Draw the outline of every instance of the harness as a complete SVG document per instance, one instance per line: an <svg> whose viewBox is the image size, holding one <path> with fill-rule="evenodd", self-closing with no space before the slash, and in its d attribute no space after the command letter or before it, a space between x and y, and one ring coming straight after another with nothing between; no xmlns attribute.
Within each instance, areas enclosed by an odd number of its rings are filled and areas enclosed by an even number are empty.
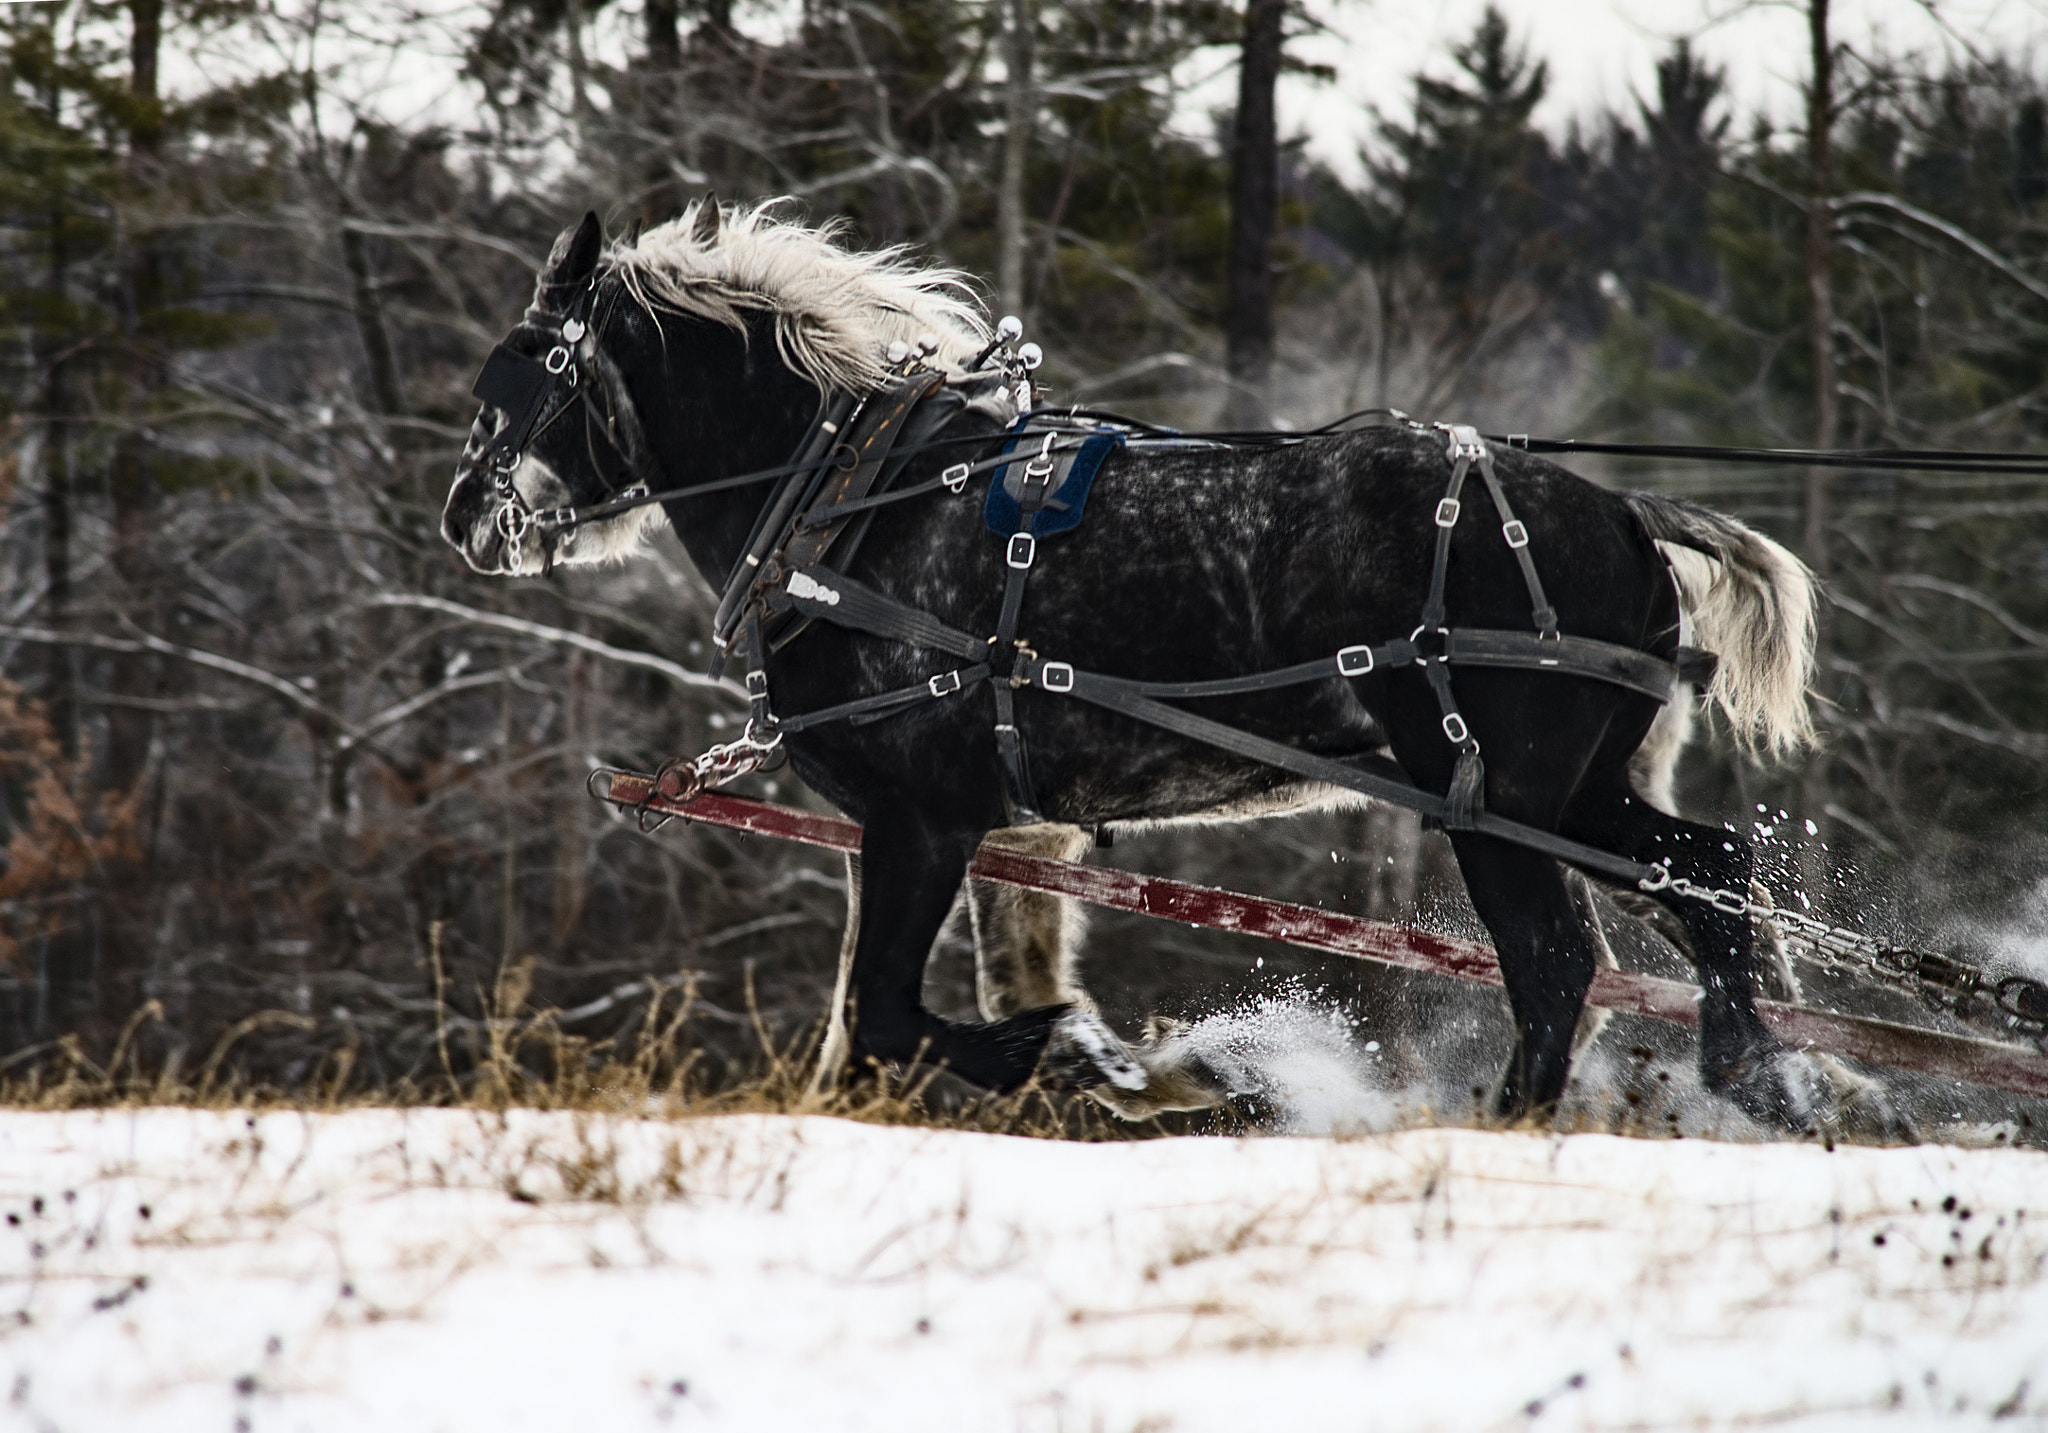
<svg viewBox="0 0 2048 1433"><path fill-rule="evenodd" d="M1682 685L1711 679L1714 656L1682 645L1675 664L1628 646L1562 633L1530 554L1528 530L1511 509L1486 440L1471 426L1406 422L1412 430L1442 432L1452 475L1433 515L1436 529L1429 594L1409 636L1345 646L1326 657L1257 673L1193 682L1141 682L1089 671L1041 654L1017 633L1040 541L1079 524L1090 486L1106 455L1123 447L1229 447L1301 442L1311 435L1221 435L1196 439L1101 414L1024 412L993 457L950 463L936 477L900 490L890 486L914 455L990 441L989 435L937 436L968 402L964 390L998 383L1026 394L1033 353L1000 356L998 373L979 372L1001 342L991 345L962 380L928 363L937 341L891 346L889 383L871 396L829 395L790 461L778 467L655 492L648 446L622 379L599 344L623 284L600 305L601 269L558 321L530 309L524 321L557 339L538 361L497 346L475 384L475 396L509 415L484 455L504 504L496 518L511 550L535 529L549 552L560 533L646 505L759 483L775 483L724 586L714 622L715 676L733 655L743 655L751 715L744 735L709 768L677 767L681 798L760 766L787 735L841 720L864 725L990 683L994 738L1012 824L1041 822L1026 744L1016 722L1015 693L1027 687L1085 702L1284 771L1411 809L1451 831L1479 831L1654 891L1675 884L1668 864L1644 864L1485 811L1483 754L1454 698L1452 667L1550 671L1609 683L1668 703ZM1443 734L1456 756L1447 793L1425 792L1385 757L1334 761L1169 705L1175 701L1247 694L1410 667L1419 666L1439 706ZM992 474L983 516L1004 543L1004 586L995 633L980 637L845 575L876 509L943 490L960 495L977 475ZM957 663L912 685L793 715L775 715L770 704L765 659L817 621L950 655ZM1464 513L1462 490L1475 465L1529 594L1533 631L1450 627L1444 603L1451 538ZM589 508L530 509L510 479L526 447L580 402L588 436L593 415L624 470L615 478L590 447L609 496Z"/></svg>
<svg viewBox="0 0 2048 1433"><path fill-rule="evenodd" d="M1406 807L1447 828L1491 834L1633 883L1669 881L1669 873L1485 811L1480 747L1454 702L1449 667L1536 669L1595 679L1669 702L1681 683L1711 679L1712 655L1687 649L1674 664L1631 647L1560 633L1530 561L1524 570L1537 626L1532 632L1448 627L1442 616L1450 534L1462 513L1458 493L1472 464L1479 464L1511 550L1527 555L1527 533L1506 502L1483 442L1469 427L1445 428L1454 457L1450 490L1437 507L1437 553L1423 619L1408 637L1343 647L1328 657L1247 675L1189 682L1142 682L1084 670L1041 654L1015 636L1025 587L1038 553L1031 522L1050 492L1063 490L1059 462L1046 460L1046 444L1059 448L1062 429L1040 438L1040 457L1026 463L1016 503L1020 526L1006 539L1004 599L995 636L983 639L821 564L797 568L768 602L848 629L946 653L965 662L909 687L773 721L785 733L839 719L874 720L993 678L994 732L1013 822L1039 821L1027 754L1014 720L1014 692L1028 686L1070 697L1292 773ZM1459 754L1450 791L1442 797L1416 787L1394 763L1378 758L1341 762L1264 738L1168 704L1174 701L1246 694L1409 667L1421 666L1442 710L1442 730ZM1066 465L1102 434L1091 432L1066 435Z"/></svg>

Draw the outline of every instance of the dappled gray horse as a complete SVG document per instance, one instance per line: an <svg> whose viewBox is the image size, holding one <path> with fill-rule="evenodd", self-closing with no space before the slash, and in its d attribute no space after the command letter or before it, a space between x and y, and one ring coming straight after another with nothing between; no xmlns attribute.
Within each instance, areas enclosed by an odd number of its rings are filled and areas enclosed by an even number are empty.
<svg viewBox="0 0 2048 1433"><path fill-rule="evenodd" d="M1412 425L1228 444L1117 438L1095 472L1082 520L1041 543L991 535L983 509L1019 420L1017 373L983 369L989 329L959 275L889 253L848 252L825 230L708 202L633 241L608 244L594 215L557 241L530 308L485 369L480 410L447 503L443 532L478 572L510 575L629 556L652 525L667 520L708 582L743 598L733 643L801 778L864 826L825 1059L927 1060L997 1091L1053 1070L1130 1115L1214 1100L1216 1088L1170 1039L1131 1049L1096 1019L1074 973L1075 916L1061 900L974 887L980 1023L943 1020L920 1003L926 958L982 840L1071 858L1095 829L1165 821L1234 819L1363 800L1360 791L1416 791L1441 814L1475 907L1493 936L1517 1033L1496 1098L1504 1116L1542 1114L1558 1101L1597 958L1567 870L1660 872L1631 891L1664 911L1702 978L1700 1069L1706 1084L1757 1116L1800 1127L1813 1117L1809 1077L1757 1018L1751 917L1749 841L1673 814L1669 775L1689 725L1690 689L1510 663L1447 668L1454 631L1529 633L1533 595L1545 637L1671 671L1684 622L1720 660L1707 692L1752 746L1785 753L1810 736L1805 690L1812 663L1812 580L1794 557L1742 524L1679 499L1602 490L1541 459ZM786 558L819 509L765 511L765 478L829 458L839 416L915 378L922 424L829 567ZM1481 456L1496 525L1444 497L1458 453ZM1104 705L1135 681L1180 703ZM1251 690L1243 676L1293 673ZM1450 615L1416 625L1432 602Z"/></svg>

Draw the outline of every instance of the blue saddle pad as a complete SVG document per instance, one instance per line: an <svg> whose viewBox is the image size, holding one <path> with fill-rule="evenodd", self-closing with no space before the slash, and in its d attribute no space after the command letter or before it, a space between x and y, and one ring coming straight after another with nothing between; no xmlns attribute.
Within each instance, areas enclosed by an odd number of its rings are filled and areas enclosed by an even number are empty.
<svg viewBox="0 0 2048 1433"><path fill-rule="evenodd" d="M1033 517L1029 532L1039 538L1073 528L1081 522L1085 501L1104 457L1125 444L1124 433L1104 432L1089 436L1080 447L1055 452L1055 485L1041 509ZM1024 463L1032 454L1020 453L1016 462L994 471L984 509L985 522L991 531L1004 538L1019 532L1020 507L1017 494L1021 487ZM1017 439L1011 438L1003 450L1005 457L1016 450Z"/></svg>

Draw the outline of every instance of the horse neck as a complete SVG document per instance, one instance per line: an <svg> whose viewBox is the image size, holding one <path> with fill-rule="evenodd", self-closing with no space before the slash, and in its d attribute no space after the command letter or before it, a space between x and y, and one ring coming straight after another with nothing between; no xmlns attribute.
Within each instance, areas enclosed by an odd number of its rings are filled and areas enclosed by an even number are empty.
<svg viewBox="0 0 2048 1433"><path fill-rule="evenodd" d="M786 367L767 321L750 323L747 335L706 321L664 315L660 337L650 336L647 369L667 374L658 401L641 404L641 420L670 485L683 487L780 466L788 462L818 416L820 395L815 384ZM765 482L665 504L671 523L696 567L716 587L737 561L775 484Z"/></svg>

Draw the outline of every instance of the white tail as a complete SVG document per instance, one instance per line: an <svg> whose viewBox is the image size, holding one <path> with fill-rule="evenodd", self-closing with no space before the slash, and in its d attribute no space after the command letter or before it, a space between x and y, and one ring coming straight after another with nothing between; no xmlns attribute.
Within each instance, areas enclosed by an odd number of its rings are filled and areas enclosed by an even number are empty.
<svg viewBox="0 0 2048 1433"><path fill-rule="evenodd" d="M1680 601L1697 631L1699 645L1718 654L1719 666L1708 695L1723 709L1739 742L1752 751L1773 756L1789 756L1815 738L1807 695L1814 669L1816 585L1810 570L1788 550L1743 524L1682 499L1639 493L1625 496L1632 513L1667 558L1678 583Z"/></svg>

